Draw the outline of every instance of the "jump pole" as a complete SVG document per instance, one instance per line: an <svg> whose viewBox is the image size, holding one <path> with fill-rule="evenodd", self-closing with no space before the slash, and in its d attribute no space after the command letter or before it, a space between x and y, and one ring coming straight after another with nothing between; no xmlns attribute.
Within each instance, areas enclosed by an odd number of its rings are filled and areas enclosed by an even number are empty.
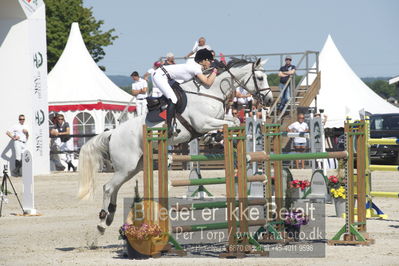
<svg viewBox="0 0 399 266"><path fill-rule="evenodd" d="M347 199L346 204L346 220L345 224L337 234L328 243L334 245L340 244L367 245L375 242L368 237L366 223L366 211L365 204L366 196L365 167L366 163L364 155L357 158L357 173L358 177L355 185L354 162L355 154L353 149L355 136L359 148L358 153L365 154L366 151L362 145L366 138L364 131L365 123L357 124L347 122L345 125L346 145L348 151L331 153L327 152L313 153L287 154L281 154L280 137L283 135L279 131L279 125L267 125L265 135L265 152L248 153L247 158L248 161L262 161L269 162L269 167L272 161L274 165L275 185L275 199L282 198L282 181L281 174L278 167L282 160L310 159L329 158L347 159L346 172L347 181L346 188ZM355 199L357 199L359 207L356 214L359 220L355 223ZM271 154L270 145L270 139L267 137L273 137L273 145L275 149L273 154ZM276 201L277 211L281 208L282 204ZM280 221L276 220L274 225L277 225L277 232L279 228ZM266 170L268 177L270 177L270 167ZM266 230L273 230L269 225ZM357 196L354 192L356 188ZM341 235L344 238L341 240Z"/></svg>
<svg viewBox="0 0 399 266"><path fill-rule="evenodd" d="M207 154L203 155L173 155L172 157L174 162L187 162L198 161L196 162L203 161L222 161L225 159L225 155L223 154Z"/></svg>
<svg viewBox="0 0 399 266"><path fill-rule="evenodd" d="M347 182L345 186L346 194L346 209L345 224L332 239L328 241L328 244L333 245L369 245L375 242L369 237L367 232L366 219L366 158L364 155L366 151L364 143L366 139L366 134L365 130L366 124L364 120L359 123L352 123L348 120L345 125L346 148L348 152L348 157L345 168L346 172ZM357 172L357 179L355 184L354 162L355 156L354 145L356 141L357 153L356 164ZM357 211L355 211L355 200L357 200ZM357 220L355 223L355 216L357 216Z"/></svg>
<svg viewBox="0 0 399 266"><path fill-rule="evenodd" d="M399 145L399 139L388 139L384 138L378 139L370 138L370 122L368 117L365 118L366 126L364 129L366 138L363 144L365 147L366 153L364 154L366 162L366 171L367 175L366 184L366 190L367 202L366 206L367 210L367 218L378 217L376 218L387 219L388 217L373 201L372 197L396 197L399 193L397 192L392 192L372 191L372 181L371 179L372 175L372 171L399 171L399 165L374 165L370 163L369 149L371 145Z"/></svg>
<svg viewBox="0 0 399 266"><path fill-rule="evenodd" d="M246 221L247 206L252 205L264 204L264 201L248 201L247 188L246 161L245 138L246 140L245 127L236 127L228 128L226 124L224 127L224 139L225 147L223 156L215 156L216 160L224 159L225 163L225 175L226 193L227 199L223 207L227 207L227 222L203 225L177 226L172 228L172 232L181 232L181 230L196 231L195 228L204 227L202 230L210 230L226 228L228 229L229 236L227 249L225 253L220 254L220 257L243 257L255 245L256 251L249 252L263 255L267 255L260 244L249 234L249 226L264 225L265 221L262 219L255 221ZM145 213L150 212L148 223L154 223L153 184L153 164L152 141L158 141L158 164L161 171L158 175L159 177L159 198L163 199L158 206L167 208L168 204L167 147L167 128L148 128L144 125L143 129L144 157L144 199ZM168 242L174 245L175 249L183 254L183 249L169 233ZM195 157L185 158L181 160L211 160L211 157ZM161 225L162 232L168 232L169 219ZM237 220L233 214L237 206L240 218ZM253 176L252 179L258 181L266 178L263 176ZM237 152L235 157L233 142L237 142ZM235 169L235 158L236 156L238 172L236 178ZM239 238L237 234L237 227L239 227ZM238 185L238 193L236 191L236 182ZM209 208L214 207L209 205L203 207ZM217 206L221 202L215 202ZM238 194L238 201L235 200ZM200 209L201 206L194 206Z"/></svg>
<svg viewBox="0 0 399 266"><path fill-rule="evenodd" d="M218 178L209 178L195 179L173 180L172 179L171 184L173 187L190 186L210 185L225 184L226 182L226 178L224 177L220 177ZM247 178L247 182L264 182L267 178L263 175L255 175L253 176L248 176Z"/></svg>
<svg viewBox="0 0 399 266"><path fill-rule="evenodd" d="M246 155L247 162L255 162L255 161L264 163L265 172L267 177L266 185L264 190L266 202L264 212L266 217L272 217L271 212L272 210L268 208L272 203L272 177L271 170L274 169L275 198L274 198L276 207L275 212L279 213L283 206L282 161L275 161L259 159L260 160L248 160L248 154L270 154L273 144L273 150L276 155L281 155L282 152L281 147L281 136L280 129L281 125L277 124L265 124L262 130L264 138L264 152L251 152ZM277 215L277 219L275 221L267 220L267 226L259 228L256 235L265 232L269 235L266 239L258 240L262 243L269 243L284 242L284 227L280 215Z"/></svg>
<svg viewBox="0 0 399 266"><path fill-rule="evenodd" d="M252 250L250 243L254 243L260 254L264 255L268 255L263 249L249 233L249 221L246 220L248 209L248 197L246 160L246 142L245 144L246 137L245 126L235 127L229 127L226 125L223 126L224 142L224 157L225 165L226 187L227 220L228 238L228 245L225 253L220 254L220 257L244 257L247 250ZM234 159L234 141L236 141L237 155L236 153L237 167L238 201L239 205L238 208L240 216L238 221L234 213L236 206L236 189ZM239 224L239 231L242 237L240 241L237 237L237 224Z"/></svg>
<svg viewBox="0 0 399 266"><path fill-rule="evenodd" d="M177 204L172 206L172 208L178 210L178 211L185 210L199 210L207 208L224 208L228 207L226 201L218 201L216 202L195 203L189 204ZM248 206L263 206L266 204L266 200L262 199L250 199L252 200L248 200ZM238 207L240 202L236 201L236 202L236 207Z"/></svg>
<svg viewBox="0 0 399 266"><path fill-rule="evenodd" d="M158 199L159 201L157 213L164 213L165 209L168 210L168 178L167 137L167 127L148 128L145 124L143 127L143 157L144 201L143 208L144 206L144 222L148 224L153 224L158 222L162 233L166 236L162 244L160 242L168 253L174 253L180 255L185 255L185 251L173 237L169 232L169 217L161 219L155 219L154 193L153 162L153 142L157 143L158 155ZM170 243L175 249L170 248L167 244Z"/></svg>
<svg viewBox="0 0 399 266"><path fill-rule="evenodd" d="M247 154L247 159L249 162L258 161L271 161L294 160L308 160L313 159L332 158L343 159L347 158L348 154L346 151L341 151L339 152L330 152L308 153L300 153L282 154L278 154L276 153L272 154L264 152L252 152Z"/></svg>

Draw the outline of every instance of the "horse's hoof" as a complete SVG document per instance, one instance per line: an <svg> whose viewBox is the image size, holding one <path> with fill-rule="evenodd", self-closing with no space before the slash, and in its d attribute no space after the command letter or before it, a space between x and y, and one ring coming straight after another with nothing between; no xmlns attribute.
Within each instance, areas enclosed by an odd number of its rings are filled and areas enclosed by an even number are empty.
<svg viewBox="0 0 399 266"><path fill-rule="evenodd" d="M105 233L105 229L106 229L103 225L99 224L98 223L97 228L98 232L102 235Z"/></svg>
<svg viewBox="0 0 399 266"><path fill-rule="evenodd" d="M112 224L114 217L114 213L110 213L110 215L109 213L106 219L106 225L109 226Z"/></svg>

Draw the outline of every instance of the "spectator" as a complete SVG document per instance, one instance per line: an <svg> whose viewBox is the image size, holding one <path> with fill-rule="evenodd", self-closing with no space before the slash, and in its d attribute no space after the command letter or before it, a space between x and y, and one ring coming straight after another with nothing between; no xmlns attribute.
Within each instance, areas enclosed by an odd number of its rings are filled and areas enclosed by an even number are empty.
<svg viewBox="0 0 399 266"><path fill-rule="evenodd" d="M55 115L51 118L51 122L49 126L49 131L51 139L50 140L50 161L54 163L55 169L55 170L59 171L63 171L65 170L65 166L61 163L59 151L59 146L60 141L59 138L52 137L52 136L56 136L56 132L58 132L57 127L57 114L53 114Z"/></svg>
<svg viewBox="0 0 399 266"><path fill-rule="evenodd" d="M132 95L137 97L136 98L136 110L138 117L147 113L147 100L146 102L148 86L146 80L141 78L136 70L131 75L132 80L133 78L132 91Z"/></svg>
<svg viewBox="0 0 399 266"><path fill-rule="evenodd" d="M233 108L232 111L232 117L237 118L240 120L240 123L245 123L245 116L244 112L240 112L236 109Z"/></svg>
<svg viewBox="0 0 399 266"><path fill-rule="evenodd" d="M322 117L322 125L325 126L326 123L328 118L326 114L323 114L323 118L322 115L322 113L316 113L314 117L317 118L317 117Z"/></svg>
<svg viewBox="0 0 399 266"><path fill-rule="evenodd" d="M195 55L198 51L202 49L206 49L210 51L212 50L210 46L206 44L206 39L204 37L200 37L193 47L192 51L185 56L186 59L192 56L196 56Z"/></svg>
<svg viewBox="0 0 399 266"><path fill-rule="evenodd" d="M295 66L291 64L292 60L292 56L286 56L285 61L285 65L280 68L280 71L278 75L280 78L280 82L279 86L282 93L282 91L284 87L287 83L292 75L294 75L296 68ZM291 87L290 83L289 83L286 88L280 102L279 109L279 111L282 111L287 103L291 97Z"/></svg>
<svg viewBox="0 0 399 266"><path fill-rule="evenodd" d="M162 62L160 61L156 61L155 63L154 61L153 67L148 70L146 74L145 72L144 78L147 82L148 81L148 77L151 76L152 86L151 97L157 98L162 96L162 92L155 86L153 81L152 80L152 75L155 71L157 69L162 65Z"/></svg>
<svg viewBox="0 0 399 266"><path fill-rule="evenodd" d="M297 117L297 121L288 126L288 131L291 132L301 133L302 132L309 132L309 128L306 122L304 121L305 117L303 113L299 113ZM306 143L306 138L302 137L295 137L294 140L294 147L295 151L301 153L305 151L307 142ZM296 160L296 168L299 169L299 163L301 163L301 168L304 169L304 160Z"/></svg>
<svg viewBox="0 0 399 266"><path fill-rule="evenodd" d="M164 62L164 65L171 65L176 64L174 60L175 60L174 55L173 53L169 52L168 54L167 52L166 59Z"/></svg>
<svg viewBox="0 0 399 266"><path fill-rule="evenodd" d="M237 117L238 115L238 110L236 109L232 109L232 115L233 117Z"/></svg>
<svg viewBox="0 0 399 266"><path fill-rule="evenodd" d="M57 136L58 137L55 142L57 146L58 150L65 153L65 159L64 159L68 166L68 172L72 169L75 173L76 169L77 168L73 165L72 160L72 153L74 149L72 139L70 135L70 128L69 123L65 121L64 115L60 114L57 114L57 121L54 128L51 132L52 137L53 136Z"/></svg>
<svg viewBox="0 0 399 266"><path fill-rule="evenodd" d="M24 125L25 121L25 117L22 113L20 116L19 114L19 123L16 124L8 131L5 133L14 141L15 155L15 168L13 172L13 176L21 176L22 174L21 167L22 169L22 154L25 152L26 148L26 143L29 137L28 128Z"/></svg>
<svg viewBox="0 0 399 266"><path fill-rule="evenodd" d="M252 108L253 98L251 94L246 90L240 87L238 87L237 89L236 87L235 96L233 102L234 109L240 110L244 106L246 106L251 112Z"/></svg>

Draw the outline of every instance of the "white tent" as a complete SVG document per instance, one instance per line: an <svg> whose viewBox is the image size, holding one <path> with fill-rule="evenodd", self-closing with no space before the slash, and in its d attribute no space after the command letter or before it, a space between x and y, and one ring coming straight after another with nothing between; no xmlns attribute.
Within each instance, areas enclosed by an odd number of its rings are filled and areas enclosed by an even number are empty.
<svg viewBox="0 0 399 266"><path fill-rule="evenodd" d="M71 125L72 134L84 134L101 133L106 129L112 128L116 125L116 121L132 97L114 84L99 68L88 51L85 45L79 29L78 23L73 23L66 46L60 58L48 76L48 96L50 116L53 112L63 113L67 122ZM83 142L75 140L75 146L80 146ZM131 106L127 111L132 112L135 110L135 106Z"/></svg>
<svg viewBox="0 0 399 266"><path fill-rule="evenodd" d="M342 56L332 40L331 36L328 36L323 48L320 53L319 58L319 68L321 72L321 86L319 94L317 97L317 105L318 109L323 109L328 118L326 125L327 128L339 127L343 127L345 120L348 116L353 119L359 119L359 111L364 110L371 113L398 113L399 109L382 98L369 88L353 71ZM314 76L309 78L311 82L315 78Z"/></svg>

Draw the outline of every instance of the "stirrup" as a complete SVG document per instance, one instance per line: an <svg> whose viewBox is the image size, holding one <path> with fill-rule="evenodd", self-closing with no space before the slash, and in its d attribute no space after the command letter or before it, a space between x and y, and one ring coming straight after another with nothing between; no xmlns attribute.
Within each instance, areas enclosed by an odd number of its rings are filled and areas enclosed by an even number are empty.
<svg viewBox="0 0 399 266"><path fill-rule="evenodd" d="M170 133L170 137L174 136L173 137L179 136L178 135L181 131L182 130L178 129L174 126L172 126L170 130L171 134ZM168 134L169 136L169 133Z"/></svg>
<svg viewBox="0 0 399 266"><path fill-rule="evenodd" d="M175 137L179 135L178 134L182 131L181 130L177 128L176 116L173 120L172 127L172 133L173 131L172 135Z"/></svg>

